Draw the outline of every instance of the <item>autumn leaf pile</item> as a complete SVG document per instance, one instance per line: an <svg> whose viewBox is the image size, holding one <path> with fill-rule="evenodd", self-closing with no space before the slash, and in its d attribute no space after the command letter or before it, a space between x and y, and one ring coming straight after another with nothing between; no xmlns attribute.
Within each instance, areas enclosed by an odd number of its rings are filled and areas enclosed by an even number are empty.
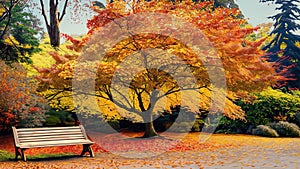
<svg viewBox="0 0 300 169"><path fill-rule="evenodd" d="M42 159L36 160L29 157L27 162L17 161L1 161L0 168L64 168L66 169L73 168L143 168L147 167L152 168L204 168L208 167L219 168L239 168L243 167L266 168L297 168L299 165L299 138L270 138L246 135L235 135L215 134L203 143L196 142L199 140L199 133L189 133L183 140L170 150L152 158L141 158L136 159L124 158L105 151L93 148L97 152L95 158L86 157L67 157L62 160L60 158ZM56 154L60 153L64 154L69 153L80 154L81 146L69 146L65 147L59 147L35 149L30 149L26 150L27 154L45 154L49 152ZM13 141L11 136L0 136L0 149L13 152ZM132 137L140 136L144 133L121 133L125 136ZM90 136L104 137L103 133L95 133ZM109 142L116 139L114 135L110 135ZM113 141L108 144L115 144ZM153 147L153 145L148 145L148 147ZM177 135L173 133L175 137ZM165 141L161 139L159 141ZM130 140L132 143L134 140Z"/></svg>
<svg viewBox="0 0 300 169"><path fill-rule="evenodd" d="M93 150L98 153L109 152L103 147L109 147L109 151L120 152L139 152L143 151L156 152L163 152L167 151L180 152L190 151L209 150L225 147L235 147L240 144L227 143L215 142L199 143L199 134L188 134L184 139L180 140L175 132L170 134L174 136L173 139L163 138L153 138L149 139L145 138L143 139L137 137L141 137L143 133L133 133L120 133L131 139L120 139L120 136L116 134L92 133L89 137L97 143L92 145ZM69 153L80 154L82 150L82 145L77 145L75 146L46 147L44 148L34 148L26 150L26 154L30 155L43 154L50 154ZM12 153L14 152L13 138L9 135L5 136L1 136L0 149L8 151ZM130 146L132 145L140 145L138 146ZM167 145L164 147L160 146L162 145Z"/></svg>

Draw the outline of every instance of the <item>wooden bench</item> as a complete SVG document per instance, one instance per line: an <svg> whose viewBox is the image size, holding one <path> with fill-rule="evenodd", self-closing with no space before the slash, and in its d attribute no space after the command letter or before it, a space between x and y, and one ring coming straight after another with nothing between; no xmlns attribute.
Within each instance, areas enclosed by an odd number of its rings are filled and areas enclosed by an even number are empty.
<svg viewBox="0 0 300 169"><path fill-rule="evenodd" d="M80 126L62 127L53 127L31 128L20 128L12 127L14 139L15 151L15 160L20 155L23 160L26 161L26 156L24 150L31 148L46 147L57 146L63 146L83 144L83 149L81 155L82 157L87 151L91 157L94 157L94 154L90 146L94 143L88 139L83 126L79 125Z"/></svg>

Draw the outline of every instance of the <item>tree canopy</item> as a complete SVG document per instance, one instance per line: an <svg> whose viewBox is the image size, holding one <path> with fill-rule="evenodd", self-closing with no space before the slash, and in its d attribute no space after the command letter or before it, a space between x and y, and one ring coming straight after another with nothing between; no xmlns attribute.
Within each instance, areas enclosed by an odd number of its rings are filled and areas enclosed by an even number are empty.
<svg viewBox="0 0 300 169"><path fill-rule="evenodd" d="M275 83L281 77L274 71L273 64L263 59L264 52L258 48L264 40L248 41L244 37L259 28L242 28L246 20L236 17L240 14L237 9L221 8L214 9L212 3L208 2L195 3L191 1L185 1L175 5L169 1L148 2L144 1L132 2L129 7L122 1L115 1L107 5L106 9L94 8L97 13L87 24L89 31L86 37L80 40L64 35L74 44L68 48L83 54L81 55L67 55L63 56L53 53L52 57L57 61L51 68L36 68L42 74L39 78L43 90L51 90L51 95L58 98L59 94L71 92L85 95L80 101L88 100L89 96L98 98L95 106L103 106L103 99L110 103L110 107L120 108L128 114L133 114L141 116L146 124L147 131L145 133L145 137L157 135L153 129L151 117L155 111L154 106L159 100L167 105L180 103L184 98L179 91L188 90L192 93L190 99L196 93L200 94L197 107L204 110L210 110L211 102L218 102L218 99L211 101L215 90L217 94L224 93L226 89L220 88L216 89L217 85L211 82L211 78L208 72L210 69L223 72L226 79L227 90L224 111L221 106L211 108L214 113L221 112L226 116L233 119L244 119L244 112L233 102L237 97L244 96L248 92L259 91ZM197 50L189 40L186 44L170 34L165 35L152 33L149 29L154 30L167 30L172 33L177 32L164 26L158 27L153 26L147 17L138 17L138 21L149 23L144 28L150 31L132 35L113 43L120 38L116 30L107 28L108 24L120 27L122 31L131 33L131 29L117 21L146 12L175 16L194 26L182 30L181 35L187 35L191 34L193 27L200 30L214 48L210 50L204 46L200 53L201 59L197 58L197 54L193 50ZM72 87L72 81L81 84L88 84L94 77L93 92ZM190 71L195 79L196 86L186 86L182 87L180 81L191 81L185 73L186 69ZM146 69L138 71L131 65L143 65ZM104 52L103 59L99 62L98 55ZM113 42L106 41L104 37L116 37L111 39ZM185 62L172 59L175 55ZM121 87L128 89L125 96ZM73 79L74 73L81 78ZM91 71L92 66L96 66L96 71ZM179 77L171 75L177 71ZM128 25L135 23L128 19ZM218 62L218 58L222 63L222 67ZM198 43L205 39L199 38ZM165 20L161 18L163 24ZM213 75L218 78L217 74Z"/></svg>

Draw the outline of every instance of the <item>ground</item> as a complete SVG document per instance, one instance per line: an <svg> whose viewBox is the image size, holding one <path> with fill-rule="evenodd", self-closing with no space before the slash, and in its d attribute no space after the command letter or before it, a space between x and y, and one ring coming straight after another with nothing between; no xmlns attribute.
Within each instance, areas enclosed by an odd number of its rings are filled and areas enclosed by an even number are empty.
<svg viewBox="0 0 300 169"><path fill-rule="evenodd" d="M215 168L219 169L226 168L282 168L295 169L300 168L300 138L268 138L249 135L236 135L214 134L207 140L203 143L199 143L199 135L196 133L190 133L180 142L174 142L173 140L156 138L150 140L128 139L123 142L117 141L117 134L102 135L96 132L97 136L104 136L104 140L110 144L110 152L104 150L99 146L95 145L96 154L95 158L85 157L80 157L71 154L80 154L81 146L73 146L37 149L28 149L28 154L52 153L65 152L66 154L61 157L39 158L29 157L27 162L18 161L6 159L0 163L0 168L62 168L68 169L71 168L127 168L163 168ZM5 149L13 152L13 143L11 137L7 136L1 138L0 146L1 150ZM154 144L159 143L174 144L168 151L161 153ZM128 155L133 154L139 157L146 152L159 152L156 156L145 158L124 158ZM139 145L147 148L142 150L138 148L134 149L124 145L133 145L131 144ZM130 133L131 136L137 136L140 134ZM97 142L103 145L100 138ZM176 137L176 132L171 134ZM123 157L119 155L123 152ZM2 140L8 140L3 143Z"/></svg>

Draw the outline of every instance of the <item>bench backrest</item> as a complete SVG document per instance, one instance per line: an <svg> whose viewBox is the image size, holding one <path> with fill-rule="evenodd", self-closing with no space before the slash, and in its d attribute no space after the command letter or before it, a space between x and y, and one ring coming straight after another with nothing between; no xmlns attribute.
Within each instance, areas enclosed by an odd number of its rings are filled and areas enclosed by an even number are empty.
<svg viewBox="0 0 300 169"><path fill-rule="evenodd" d="M19 145L20 143L41 142L53 141L81 139L88 139L84 129L82 125L78 125L80 126L62 127L52 127L32 128L22 128L18 129L14 127L12 128L13 130L14 137L15 141L15 145Z"/></svg>

